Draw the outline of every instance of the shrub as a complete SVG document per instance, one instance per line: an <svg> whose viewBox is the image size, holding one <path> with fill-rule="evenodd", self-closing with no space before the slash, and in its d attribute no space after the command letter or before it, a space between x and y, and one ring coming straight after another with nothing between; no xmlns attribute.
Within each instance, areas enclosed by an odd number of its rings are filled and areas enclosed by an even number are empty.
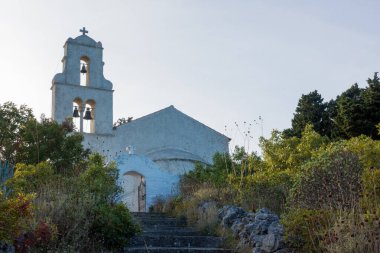
<svg viewBox="0 0 380 253"><path fill-rule="evenodd" d="M361 206L365 212L375 213L380 216L380 169L369 169L364 172L362 177L363 187L363 192L361 200Z"/></svg>
<svg viewBox="0 0 380 253"><path fill-rule="evenodd" d="M305 171L299 175L291 192L290 201L290 205L309 209L332 208L337 209L339 208L350 209L357 205L361 188L361 179L362 167L357 156L349 151L342 151L326 152L315 160L307 164L304 168Z"/></svg>
<svg viewBox="0 0 380 253"><path fill-rule="evenodd" d="M248 176L242 179L230 177L230 184L235 190L240 192L241 198L238 204L245 208L245 209L254 211L257 209L265 207L271 209L280 215L284 210L286 201L291 187L293 183L294 174L289 170L285 170L283 171L266 171L254 174L253 176Z"/></svg>
<svg viewBox="0 0 380 253"><path fill-rule="evenodd" d="M36 165L27 165L21 163L16 165L14 176L7 181L6 185L10 187L15 193L19 192L30 193L34 193L38 191L42 186L44 184L50 181L54 173L52 166L48 162L43 162Z"/></svg>
<svg viewBox="0 0 380 253"><path fill-rule="evenodd" d="M33 221L28 230L22 226L20 229L12 228L14 234L21 234L17 243L18 248L21 252L25 250L64 252L87 252L103 250L109 247L113 249L122 247L128 238L136 232L136 228L132 223L127 208L115 203L115 198L120 192L120 188L117 184L118 173L114 163L105 164L104 158L97 154L93 154L87 162L87 169L78 175L72 174L63 174L54 170L50 164L45 162L34 165L17 164L15 176L7 184L10 188L13 196L19 196L16 194L33 193L35 197L32 202L34 207ZM120 233L120 237L115 236Z"/></svg>
<svg viewBox="0 0 380 253"><path fill-rule="evenodd" d="M284 226L285 230L285 238L289 247L296 249L298 253L299 252L321 252L322 248L321 241L325 232L331 223L332 216L331 212L324 210L298 209L291 209L286 212L282 217L281 222Z"/></svg>
<svg viewBox="0 0 380 253"><path fill-rule="evenodd" d="M97 208L95 215L95 219L91 227L90 232L91 236L96 240L104 243L107 249L119 249L127 244L128 241L132 236L140 231L140 228L132 222L132 218L127 208L122 204L116 204L114 205L103 205Z"/></svg>
<svg viewBox="0 0 380 253"><path fill-rule="evenodd" d="M354 209L349 212L337 212L334 222L326 232L322 241L324 248L324 252L335 253L344 253L359 252L376 253L380 253L380 232L379 215L373 214L362 214Z"/></svg>
<svg viewBox="0 0 380 253"><path fill-rule="evenodd" d="M33 195L28 195L20 193L10 198L6 198L0 191L0 241L4 241L11 242L17 238L22 232L29 229L29 224L32 218L33 212L32 204Z"/></svg>

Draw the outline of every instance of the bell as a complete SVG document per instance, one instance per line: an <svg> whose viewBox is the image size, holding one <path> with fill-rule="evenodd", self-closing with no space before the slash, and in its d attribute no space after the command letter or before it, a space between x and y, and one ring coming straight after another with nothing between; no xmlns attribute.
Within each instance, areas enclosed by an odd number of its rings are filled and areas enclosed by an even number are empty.
<svg viewBox="0 0 380 253"><path fill-rule="evenodd" d="M87 73L86 67L85 64L83 64L81 69L80 73L84 74Z"/></svg>
<svg viewBox="0 0 380 253"><path fill-rule="evenodd" d="M85 117L84 115L83 119L88 120L92 120L93 118L92 119L90 108L87 108L85 113Z"/></svg>
<svg viewBox="0 0 380 253"><path fill-rule="evenodd" d="M76 118L80 117L79 114L78 107L76 106L75 105L73 113L73 117Z"/></svg>

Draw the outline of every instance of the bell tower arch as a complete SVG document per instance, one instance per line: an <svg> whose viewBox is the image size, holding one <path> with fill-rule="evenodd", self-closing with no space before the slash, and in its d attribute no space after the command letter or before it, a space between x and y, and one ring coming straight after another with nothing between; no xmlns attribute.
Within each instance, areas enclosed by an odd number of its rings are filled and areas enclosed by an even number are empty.
<svg viewBox="0 0 380 253"><path fill-rule="evenodd" d="M103 48L101 42L97 42L85 34L89 32L84 27L79 31L83 34L74 39L69 38L64 45L63 68L62 72L55 75L52 81L52 118L60 123L69 117L73 117L75 122L80 122L80 126L76 126L79 132L84 132L83 126L89 125L91 129L87 133L102 134L111 134L113 122L113 94L112 83L104 78L103 71Z"/></svg>

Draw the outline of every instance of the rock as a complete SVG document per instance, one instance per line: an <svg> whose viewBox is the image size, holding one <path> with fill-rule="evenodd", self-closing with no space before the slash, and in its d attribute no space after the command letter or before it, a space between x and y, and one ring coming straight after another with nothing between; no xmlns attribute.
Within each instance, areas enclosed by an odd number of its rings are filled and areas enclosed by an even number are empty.
<svg viewBox="0 0 380 253"><path fill-rule="evenodd" d="M218 216L222 223L223 227L231 229L235 237L240 239L236 250L251 248L253 253L281 253L290 252L284 249L283 228L277 215L271 212L269 209L263 208L256 213L245 212L242 208L233 206L225 206L218 211Z"/></svg>
<svg viewBox="0 0 380 253"><path fill-rule="evenodd" d="M15 252L15 248L11 245L8 244L4 242L0 242L0 253L13 253Z"/></svg>
<svg viewBox="0 0 380 253"><path fill-rule="evenodd" d="M230 228L232 231L235 237L237 237L243 229L244 229L245 225L239 218L237 221L236 219Z"/></svg>
<svg viewBox="0 0 380 253"><path fill-rule="evenodd" d="M218 212L218 216L222 221L222 225L225 227L230 227L233 223L236 220L243 217L246 213L242 208L233 206L225 206Z"/></svg>
<svg viewBox="0 0 380 253"><path fill-rule="evenodd" d="M251 238L251 245L255 247L259 247L261 248L263 244L263 241L265 237L264 235L253 235Z"/></svg>
<svg viewBox="0 0 380 253"><path fill-rule="evenodd" d="M268 228L271 223L270 221L266 220L259 220L252 223L251 230L252 231L251 234L258 235L263 235L268 233Z"/></svg>
<svg viewBox="0 0 380 253"><path fill-rule="evenodd" d="M279 221L279 219L277 215L272 213L272 212L265 208L262 208L256 213L255 220L259 220L274 221Z"/></svg>
<svg viewBox="0 0 380 253"><path fill-rule="evenodd" d="M283 235L284 229L283 231L283 226L278 222L273 222L269 225L268 229L268 233L272 234Z"/></svg>
<svg viewBox="0 0 380 253"><path fill-rule="evenodd" d="M254 248L252 251L252 253L264 253L264 251L260 248Z"/></svg>
<svg viewBox="0 0 380 253"><path fill-rule="evenodd" d="M262 243L261 249L265 251L266 252L272 252L278 249L279 247L279 238L274 234L268 234L263 238Z"/></svg>

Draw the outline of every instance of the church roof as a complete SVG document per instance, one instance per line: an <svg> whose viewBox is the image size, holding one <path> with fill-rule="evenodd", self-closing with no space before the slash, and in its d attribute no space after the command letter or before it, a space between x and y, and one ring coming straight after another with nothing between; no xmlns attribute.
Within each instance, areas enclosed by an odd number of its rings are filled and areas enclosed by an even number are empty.
<svg viewBox="0 0 380 253"><path fill-rule="evenodd" d="M132 124L137 123L142 120L158 116L165 113L172 112L177 114L183 117L187 118L208 129L212 132L224 138L228 139L229 142L232 139L215 130L199 121L193 118L177 109L172 105L171 105L167 107L152 113L146 115L139 118L133 120L125 125ZM118 127L120 127L125 126L123 125L122 125Z"/></svg>
<svg viewBox="0 0 380 253"><path fill-rule="evenodd" d="M102 44L101 42L97 42L93 39L90 37L86 35L80 35L74 39L70 38L65 42L68 43L74 43L83 45L88 46L100 48L102 48Z"/></svg>

